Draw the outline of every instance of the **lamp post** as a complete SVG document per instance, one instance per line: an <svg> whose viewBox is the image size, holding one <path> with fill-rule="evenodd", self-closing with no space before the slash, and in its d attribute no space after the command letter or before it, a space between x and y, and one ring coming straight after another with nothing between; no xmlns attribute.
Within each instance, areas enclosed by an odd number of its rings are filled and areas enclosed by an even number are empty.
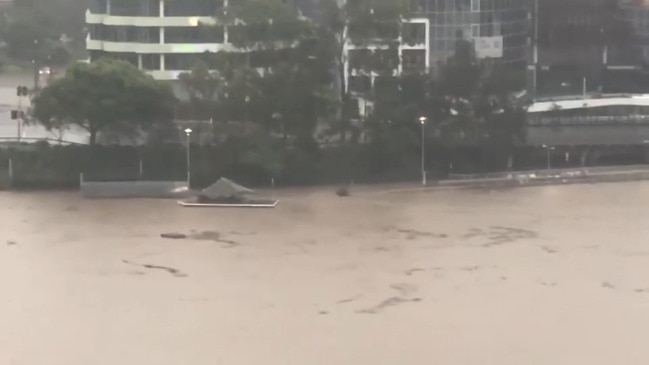
<svg viewBox="0 0 649 365"><path fill-rule="evenodd" d="M542 145L542 147L546 150L546 154L547 170L551 170L551 160L550 151L555 149L553 147L546 145Z"/></svg>
<svg viewBox="0 0 649 365"><path fill-rule="evenodd" d="M419 117L419 121L421 125L421 167L422 181L422 185L426 185L427 183L426 179L425 160L425 125L427 118L423 116Z"/></svg>
<svg viewBox="0 0 649 365"><path fill-rule="evenodd" d="M190 161L190 145L191 147L190 140L190 136L192 132L192 129L188 128L187 127L184 131L187 137L186 156L187 181L187 185L188 189L190 189L191 177L190 166L191 168Z"/></svg>

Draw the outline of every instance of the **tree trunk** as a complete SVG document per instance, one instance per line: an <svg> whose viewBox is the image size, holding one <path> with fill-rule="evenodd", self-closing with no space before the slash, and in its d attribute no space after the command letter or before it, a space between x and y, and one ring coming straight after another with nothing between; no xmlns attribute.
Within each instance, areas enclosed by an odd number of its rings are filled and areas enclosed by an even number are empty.
<svg viewBox="0 0 649 365"><path fill-rule="evenodd" d="M339 73L340 71L340 100L341 106L339 118L340 118L340 137L341 143L346 143L347 127L347 122L348 114L347 110L349 107L349 96L346 89L347 87L345 80L345 74L344 63L341 59Z"/></svg>
<svg viewBox="0 0 649 365"><path fill-rule="evenodd" d="M340 103L340 108L338 112L340 135L341 143L345 143L346 139L348 111L349 97L347 90L344 47L345 41L345 35L343 34L338 40L340 48L337 51L340 57L337 61L339 90L338 98Z"/></svg>

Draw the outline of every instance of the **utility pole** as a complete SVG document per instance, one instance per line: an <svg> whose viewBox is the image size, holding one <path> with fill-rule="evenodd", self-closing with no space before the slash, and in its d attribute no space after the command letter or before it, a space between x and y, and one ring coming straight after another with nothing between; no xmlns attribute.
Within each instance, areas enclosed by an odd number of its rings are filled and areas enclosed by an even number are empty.
<svg viewBox="0 0 649 365"><path fill-rule="evenodd" d="M539 64L538 66L539 59L538 52L538 43L539 21L539 7L538 0L534 0L534 8L532 16L532 20L534 25L534 29L532 37L532 63L533 65L532 96L535 100L537 95L538 73Z"/></svg>
<svg viewBox="0 0 649 365"><path fill-rule="evenodd" d="M21 128L25 115L22 109L22 97L28 97L29 93L29 89L25 86L18 86L16 89L17 93L16 94L18 98L17 106L17 110L11 110L11 119L16 120L17 132L17 141L20 142L22 137L22 132Z"/></svg>

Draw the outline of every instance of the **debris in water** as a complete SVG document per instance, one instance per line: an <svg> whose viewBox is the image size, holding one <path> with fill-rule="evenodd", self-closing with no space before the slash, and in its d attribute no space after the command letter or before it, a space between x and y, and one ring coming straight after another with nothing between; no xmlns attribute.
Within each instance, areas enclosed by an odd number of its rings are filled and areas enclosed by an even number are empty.
<svg viewBox="0 0 649 365"><path fill-rule="evenodd" d="M157 269L166 271L171 274L177 277L186 277L187 275L183 273L179 270L174 268L163 266L147 264L139 264L128 261L123 259L122 262L126 263L127 264L138 266L149 269Z"/></svg>
<svg viewBox="0 0 649 365"><path fill-rule="evenodd" d="M186 239L187 237L187 235L180 233L163 233L160 235L162 238L173 239Z"/></svg>

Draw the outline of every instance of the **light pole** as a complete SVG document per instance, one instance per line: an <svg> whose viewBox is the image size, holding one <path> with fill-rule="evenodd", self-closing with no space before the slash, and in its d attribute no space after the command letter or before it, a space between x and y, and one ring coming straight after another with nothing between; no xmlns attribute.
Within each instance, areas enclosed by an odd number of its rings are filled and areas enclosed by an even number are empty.
<svg viewBox="0 0 649 365"><path fill-rule="evenodd" d="M187 127L184 131L187 137L186 156L187 181L187 185L188 189L190 189L191 177L190 166L191 168L190 161L190 145L191 147L190 140L190 136L192 132L192 129L188 128Z"/></svg>
<svg viewBox="0 0 649 365"><path fill-rule="evenodd" d="M425 160L425 125L427 118L423 116L419 117L419 121L421 125L421 167L422 181L422 185L426 185L427 183L426 179Z"/></svg>
<svg viewBox="0 0 649 365"><path fill-rule="evenodd" d="M551 160L550 151L555 149L553 147L546 145L542 145L542 147L546 150L546 154L547 170L551 170Z"/></svg>

